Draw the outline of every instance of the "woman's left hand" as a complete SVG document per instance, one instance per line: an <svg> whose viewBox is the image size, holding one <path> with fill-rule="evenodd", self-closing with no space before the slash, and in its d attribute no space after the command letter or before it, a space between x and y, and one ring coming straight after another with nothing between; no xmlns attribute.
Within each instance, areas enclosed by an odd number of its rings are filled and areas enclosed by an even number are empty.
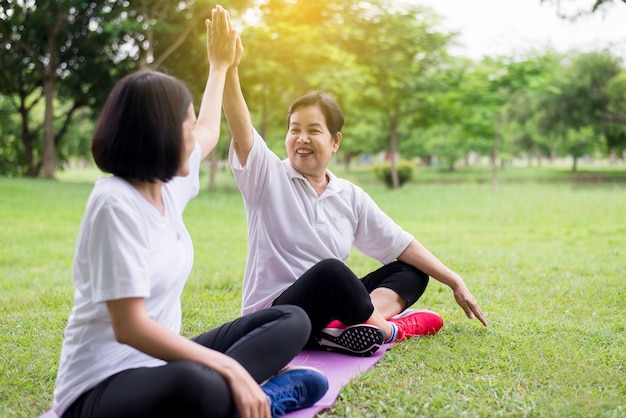
<svg viewBox="0 0 626 418"><path fill-rule="evenodd" d="M481 309L476 300L467 287L463 282L459 287L453 290L455 299L457 302L465 312L468 318L472 319L477 318L484 326L488 325L483 313Z"/></svg>

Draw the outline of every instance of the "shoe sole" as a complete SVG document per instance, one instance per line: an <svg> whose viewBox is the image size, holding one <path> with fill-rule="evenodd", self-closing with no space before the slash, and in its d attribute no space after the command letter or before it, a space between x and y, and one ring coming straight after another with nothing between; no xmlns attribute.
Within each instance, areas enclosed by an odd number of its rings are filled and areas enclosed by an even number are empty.
<svg viewBox="0 0 626 418"><path fill-rule="evenodd" d="M320 370L316 368L308 366L300 365L289 365L284 367L284 368L280 370L274 375L270 377L261 383L259 384L262 386L274 377L275 377L282 374L292 370L307 370L323 374L324 373Z"/></svg>
<svg viewBox="0 0 626 418"><path fill-rule="evenodd" d="M430 310L422 309L420 309L408 308L391 318L392 319L396 319L405 317L417 312L422 312L431 313L441 317L438 313Z"/></svg>
<svg viewBox="0 0 626 418"><path fill-rule="evenodd" d="M350 326L344 329L332 328L324 328L316 337L318 344L328 350L337 351L357 356L370 356L380 348L384 341L384 334L382 330L374 326L363 324Z"/></svg>

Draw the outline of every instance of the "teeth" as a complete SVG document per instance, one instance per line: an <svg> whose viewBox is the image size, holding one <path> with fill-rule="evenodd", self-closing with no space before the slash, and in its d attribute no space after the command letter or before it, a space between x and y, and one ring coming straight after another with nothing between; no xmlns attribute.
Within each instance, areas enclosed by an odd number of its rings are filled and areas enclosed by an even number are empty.
<svg viewBox="0 0 626 418"><path fill-rule="evenodd" d="M312 151L310 150L302 150L300 149L295 152L298 154L312 154Z"/></svg>

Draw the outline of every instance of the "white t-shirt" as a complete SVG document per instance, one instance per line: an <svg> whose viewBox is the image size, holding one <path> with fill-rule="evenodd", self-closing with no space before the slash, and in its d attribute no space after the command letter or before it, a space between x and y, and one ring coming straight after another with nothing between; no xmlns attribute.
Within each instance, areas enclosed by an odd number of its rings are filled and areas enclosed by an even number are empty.
<svg viewBox="0 0 626 418"><path fill-rule="evenodd" d="M229 154L230 164L237 184L243 196L248 224L248 256L243 284L242 313L247 314L267 307L305 272L322 259L333 258L347 261L352 246L384 264L394 261L408 246L414 237L405 231L380 209L372 199L359 187L327 171L330 181L325 191L319 197L308 181L292 167L288 159L281 160L267 146L263 139L254 130L254 142L244 167L240 164L232 143Z"/></svg>
<svg viewBox="0 0 626 418"><path fill-rule="evenodd" d="M182 316L180 298L185 283L191 271L194 256L191 238L183 222L182 214L187 202L199 192L200 147L197 143L189 161L190 173L187 177L176 177L164 185L162 192L165 211L164 216L126 181L117 177L102 177L97 180L88 200L78 236L74 259L73 278L75 286L74 305L65 332L55 390L53 408L59 417L83 393L111 375L130 368L159 366L164 362L116 341L105 301L134 297L144 298L147 312L150 317L173 332L180 333Z"/></svg>

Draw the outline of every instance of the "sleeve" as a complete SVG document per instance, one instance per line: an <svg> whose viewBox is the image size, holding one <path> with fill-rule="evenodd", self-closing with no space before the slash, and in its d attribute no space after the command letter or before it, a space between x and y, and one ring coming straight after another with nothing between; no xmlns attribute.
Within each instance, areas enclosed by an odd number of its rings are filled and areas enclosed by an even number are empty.
<svg viewBox="0 0 626 418"><path fill-rule="evenodd" d="M355 234L354 247L366 255L379 261L384 264L388 264L394 261L408 246L415 237L406 231L391 219L387 214L383 212L367 193L357 187L357 193L359 204L359 208L358 225Z"/></svg>
<svg viewBox="0 0 626 418"><path fill-rule="evenodd" d="M254 142L247 159L245 167L241 165L238 158L234 147L234 143L231 141L229 152L229 162L237 185L244 199L247 204L255 204L259 201L268 182L273 178L272 171L277 168L281 168L281 161L269 148L257 131L253 129Z"/></svg>
<svg viewBox="0 0 626 418"><path fill-rule="evenodd" d="M89 242L89 265L93 299L94 303L130 297L150 297L149 263L150 255L150 250L145 229L141 220L141 214L127 206L107 204L102 207L95 216Z"/></svg>

